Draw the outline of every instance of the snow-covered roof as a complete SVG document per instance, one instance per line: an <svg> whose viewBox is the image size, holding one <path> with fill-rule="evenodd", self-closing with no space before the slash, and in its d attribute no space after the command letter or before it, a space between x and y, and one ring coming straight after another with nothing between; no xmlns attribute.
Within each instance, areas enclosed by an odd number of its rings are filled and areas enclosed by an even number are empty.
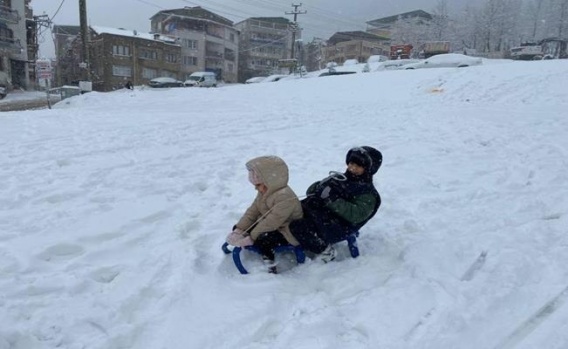
<svg viewBox="0 0 568 349"><path fill-rule="evenodd" d="M157 34L141 32L135 30L120 28L116 28L97 26L90 26L93 31L98 34L107 34L137 38L145 39L149 40L166 42L167 43L175 43L176 39L172 37L161 34Z"/></svg>

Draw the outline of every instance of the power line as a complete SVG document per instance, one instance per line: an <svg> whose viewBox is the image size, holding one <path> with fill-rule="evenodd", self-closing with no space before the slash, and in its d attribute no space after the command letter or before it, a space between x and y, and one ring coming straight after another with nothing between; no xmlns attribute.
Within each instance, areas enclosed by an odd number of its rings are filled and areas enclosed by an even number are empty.
<svg viewBox="0 0 568 349"><path fill-rule="evenodd" d="M165 8L161 6L154 3L148 2L150 1L140 0L134 0L144 4L148 5L153 6L160 9L165 9Z"/></svg>
<svg viewBox="0 0 568 349"><path fill-rule="evenodd" d="M62 0L58 8L55 13L51 16L51 20L53 20L59 12L62 7L62 6L65 2L65 0Z"/></svg>

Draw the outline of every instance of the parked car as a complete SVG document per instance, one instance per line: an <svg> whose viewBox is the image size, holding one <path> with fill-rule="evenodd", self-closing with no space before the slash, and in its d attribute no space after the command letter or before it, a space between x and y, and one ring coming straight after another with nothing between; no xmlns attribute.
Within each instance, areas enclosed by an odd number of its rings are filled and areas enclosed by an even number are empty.
<svg viewBox="0 0 568 349"><path fill-rule="evenodd" d="M156 88L179 87L183 87L184 83L180 81L170 77L160 77L150 80L150 81L148 85L151 87Z"/></svg>
<svg viewBox="0 0 568 349"><path fill-rule="evenodd" d="M193 72L189 77L183 84L187 87L217 87L217 82L215 73L211 72Z"/></svg>
<svg viewBox="0 0 568 349"><path fill-rule="evenodd" d="M6 97L11 86L10 80L8 76L4 71L0 71L0 99L2 99Z"/></svg>
<svg viewBox="0 0 568 349"><path fill-rule="evenodd" d="M266 77L264 76L257 76L259 77L254 77L250 78L245 81L245 84L249 84L262 82Z"/></svg>
<svg viewBox="0 0 568 349"><path fill-rule="evenodd" d="M359 64L359 61L356 59L347 59L343 64L343 66L350 66Z"/></svg>
<svg viewBox="0 0 568 349"><path fill-rule="evenodd" d="M420 62L420 60L416 59L393 59L395 60L390 60L378 63L378 65L376 69L375 68L376 71L387 70L391 70L400 69L400 67L402 67L406 65Z"/></svg>
<svg viewBox="0 0 568 349"><path fill-rule="evenodd" d="M420 62L405 65L398 68L408 70L412 69L431 68L455 67L459 68L464 67L480 65L482 64L482 59L478 57L472 57L461 54L453 53L449 53L447 54L442 54L436 55L424 60L418 61Z"/></svg>
<svg viewBox="0 0 568 349"><path fill-rule="evenodd" d="M329 72L324 72L318 75L318 77L332 76L339 75L343 75L354 74L357 72L351 71L327 71Z"/></svg>
<svg viewBox="0 0 568 349"><path fill-rule="evenodd" d="M520 46L511 48L510 53L511 58L515 60L541 60L545 54L543 53L542 46L534 44L525 44Z"/></svg>
<svg viewBox="0 0 568 349"><path fill-rule="evenodd" d="M289 75L275 74L267 77L261 81L262 83L269 82L274 82L278 81L283 78L288 76Z"/></svg>
<svg viewBox="0 0 568 349"><path fill-rule="evenodd" d="M389 60L389 57L382 55L372 55L367 59L367 63L373 63L384 62Z"/></svg>

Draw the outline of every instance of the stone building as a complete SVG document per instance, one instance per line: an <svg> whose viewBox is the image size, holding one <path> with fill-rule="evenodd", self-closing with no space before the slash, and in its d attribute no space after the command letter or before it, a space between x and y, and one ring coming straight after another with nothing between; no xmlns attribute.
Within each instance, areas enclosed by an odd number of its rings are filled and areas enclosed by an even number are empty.
<svg viewBox="0 0 568 349"><path fill-rule="evenodd" d="M361 63L366 62L369 57L373 55L389 55L390 45L390 39L362 31L351 31L349 32L337 32L328 39L327 45L324 49L326 62L334 62L340 64L344 63L347 59L356 59Z"/></svg>
<svg viewBox="0 0 568 349"><path fill-rule="evenodd" d="M285 18L281 17L253 17L237 23L234 26L240 31L239 46L239 82L243 82L252 77L257 76L267 76L272 74L285 73L289 72L289 67L281 68L280 60L289 59L291 55L292 35L292 22Z"/></svg>
<svg viewBox="0 0 568 349"><path fill-rule="evenodd" d="M238 74L238 49L239 33L233 26L233 22L198 6L196 7L187 7L161 11L151 17L151 32L174 36L180 39L181 53L181 77L183 81L192 73L198 71L206 71L215 72L218 79L227 82L236 82Z"/></svg>
<svg viewBox="0 0 568 349"><path fill-rule="evenodd" d="M402 20L413 20L416 24L420 24L428 22L432 20L432 15L422 10L416 10L407 12L377 19L366 22L367 26L367 32L386 38L390 38L392 30L397 21Z"/></svg>
<svg viewBox="0 0 568 349"><path fill-rule="evenodd" d="M182 80L182 75L180 71L181 63L181 50L178 38L157 34L152 34L123 29L89 26L89 35L90 77L95 91L111 91L124 86L127 81L131 81L135 85L147 84L152 78L166 76ZM81 52L81 38L79 26L55 26L54 31L57 60L56 78L58 86L67 85L77 85L79 81L88 79Z"/></svg>

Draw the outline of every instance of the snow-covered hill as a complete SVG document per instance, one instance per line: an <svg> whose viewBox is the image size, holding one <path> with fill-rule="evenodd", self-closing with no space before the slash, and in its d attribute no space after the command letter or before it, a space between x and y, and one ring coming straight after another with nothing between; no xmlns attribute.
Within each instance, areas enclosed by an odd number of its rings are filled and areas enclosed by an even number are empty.
<svg viewBox="0 0 568 349"><path fill-rule="evenodd" d="M482 67L379 72L207 89L152 89L87 94L62 101L52 110L0 114L0 349L87 348L94 349L363 348L472 348L564 349L568 347L568 136L567 61L513 62L488 61ZM256 255L244 258L253 273L242 277L220 247L226 235L256 194L248 183L245 162L256 155L276 154L286 160L290 168L290 185L299 194L331 170L343 170L346 150L368 144L381 150L385 161L375 180L384 202L378 214L362 231L359 241L361 256L352 260L343 244L339 246L340 260L326 265L313 260L297 267L282 255L280 275L265 274Z"/></svg>

